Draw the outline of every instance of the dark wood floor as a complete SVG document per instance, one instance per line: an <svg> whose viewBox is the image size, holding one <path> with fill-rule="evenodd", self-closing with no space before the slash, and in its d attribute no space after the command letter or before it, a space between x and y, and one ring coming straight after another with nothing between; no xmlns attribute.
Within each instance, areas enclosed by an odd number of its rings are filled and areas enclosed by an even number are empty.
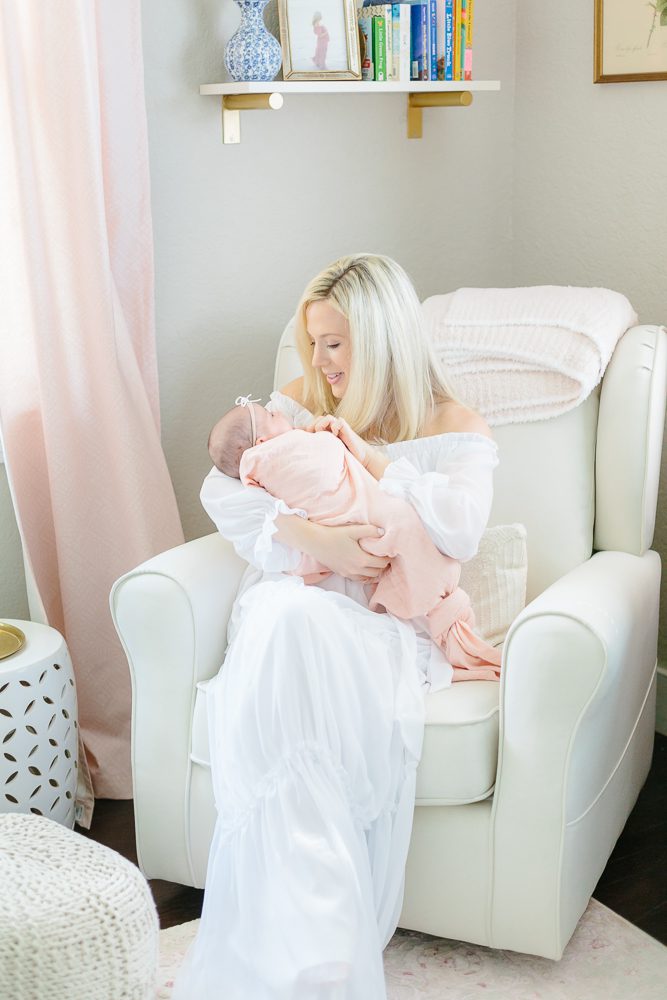
<svg viewBox="0 0 667 1000"><path fill-rule="evenodd" d="M594 892L594 897L609 908L663 943L667 944L667 786L667 737L656 734L652 768L634 809ZM136 863L133 805L131 801L97 800L92 827L88 835L115 850ZM150 883L163 928L194 919L200 915L204 891L154 879Z"/></svg>

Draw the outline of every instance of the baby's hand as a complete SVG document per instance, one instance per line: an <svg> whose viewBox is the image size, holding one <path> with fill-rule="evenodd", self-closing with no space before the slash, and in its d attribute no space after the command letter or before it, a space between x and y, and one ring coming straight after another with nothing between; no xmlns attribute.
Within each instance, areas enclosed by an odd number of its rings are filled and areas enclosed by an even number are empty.
<svg viewBox="0 0 667 1000"><path fill-rule="evenodd" d="M349 424L343 419L328 414L319 418L305 429L310 432L329 431L339 438L351 453L366 467L370 456L370 449L364 440L350 428Z"/></svg>

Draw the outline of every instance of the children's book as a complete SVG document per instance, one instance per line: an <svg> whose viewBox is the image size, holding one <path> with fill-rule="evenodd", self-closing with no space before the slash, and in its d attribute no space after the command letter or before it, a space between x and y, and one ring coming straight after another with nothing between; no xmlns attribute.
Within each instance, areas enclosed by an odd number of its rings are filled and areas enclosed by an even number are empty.
<svg viewBox="0 0 667 1000"><path fill-rule="evenodd" d="M372 21L373 44L375 80L379 82L384 82L387 80L386 67L386 26L384 16L373 16Z"/></svg>
<svg viewBox="0 0 667 1000"><path fill-rule="evenodd" d="M454 25L454 0L445 0L444 4L445 10L445 44L444 67L444 79L449 81L453 80L453 47Z"/></svg>
<svg viewBox="0 0 667 1000"><path fill-rule="evenodd" d="M361 78L365 81L372 81L374 77L373 44L372 25L372 18L363 14L363 7L359 12L359 25L363 41L363 50L361 54L362 61L361 66Z"/></svg>
<svg viewBox="0 0 667 1000"><path fill-rule="evenodd" d="M364 4L362 9L364 16L369 16L373 18L382 17L384 21L384 75L381 79L385 81L392 78L393 66L393 57L392 4ZM379 58L376 53L374 57L376 75L374 79L380 79L377 75Z"/></svg>
<svg viewBox="0 0 667 1000"><path fill-rule="evenodd" d="M392 5L392 41L393 67L396 81L410 81L410 54L411 44L410 21L410 5L406 3L397 3Z"/></svg>
<svg viewBox="0 0 667 1000"><path fill-rule="evenodd" d="M429 80L434 81L438 80L437 65L437 12L438 2L442 2L442 0L429 0Z"/></svg>
<svg viewBox="0 0 667 1000"><path fill-rule="evenodd" d="M474 11L474 0L467 0L467 21L466 40L464 66L464 80L472 80L472 57L473 35Z"/></svg>
<svg viewBox="0 0 667 1000"><path fill-rule="evenodd" d="M421 80L428 79L425 75L428 50L425 44L427 37L427 19L425 3L413 3L410 10L411 18L411 80Z"/></svg>
<svg viewBox="0 0 667 1000"><path fill-rule="evenodd" d="M454 0L454 32L453 55L453 78L456 82L461 79L461 26L462 0Z"/></svg>
<svg viewBox="0 0 667 1000"><path fill-rule="evenodd" d="M424 15L422 20L423 46L424 59L423 64L423 72L422 79L428 81L430 77L430 2L427 0L424 4Z"/></svg>
<svg viewBox="0 0 667 1000"><path fill-rule="evenodd" d="M389 4L382 5L382 9L385 22L385 36L386 80L394 79L393 58L393 6L390 2Z"/></svg>
<svg viewBox="0 0 667 1000"><path fill-rule="evenodd" d="M465 49L466 47L467 25L467 0L461 0L461 30L460 53L460 74L459 79L464 80Z"/></svg>
<svg viewBox="0 0 667 1000"><path fill-rule="evenodd" d="M444 59L445 37L445 0L437 0L436 25L436 58L437 80L444 80Z"/></svg>

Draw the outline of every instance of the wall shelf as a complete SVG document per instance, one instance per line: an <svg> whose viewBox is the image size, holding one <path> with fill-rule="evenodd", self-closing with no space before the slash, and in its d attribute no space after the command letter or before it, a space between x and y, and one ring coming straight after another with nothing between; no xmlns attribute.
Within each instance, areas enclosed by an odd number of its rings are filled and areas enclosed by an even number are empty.
<svg viewBox="0 0 667 1000"><path fill-rule="evenodd" d="M347 95L401 93L408 95L408 117L407 130L408 138L422 138L422 108L427 107L437 107L470 106L475 92L500 90L500 81L492 80L475 81L433 82L410 81L400 82L328 81L282 81L203 84L200 88L200 95L221 97L222 109L223 143L240 143L240 111L262 109L277 110L283 106L285 94L304 95L343 94Z"/></svg>

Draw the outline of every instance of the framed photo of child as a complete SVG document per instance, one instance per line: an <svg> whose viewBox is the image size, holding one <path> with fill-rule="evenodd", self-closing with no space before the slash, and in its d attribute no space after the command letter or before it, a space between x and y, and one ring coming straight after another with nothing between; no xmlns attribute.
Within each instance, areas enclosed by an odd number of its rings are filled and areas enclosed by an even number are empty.
<svg viewBox="0 0 667 1000"><path fill-rule="evenodd" d="M361 80L361 65L355 0L278 0L281 44L283 55L283 76L285 80L303 81L314 80Z"/></svg>
<svg viewBox="0 0 667 1000"><path fill-rule="evenodd" d="M594 83L604 83L667 80L667 0L596 0L595 15Z"/></svg>

